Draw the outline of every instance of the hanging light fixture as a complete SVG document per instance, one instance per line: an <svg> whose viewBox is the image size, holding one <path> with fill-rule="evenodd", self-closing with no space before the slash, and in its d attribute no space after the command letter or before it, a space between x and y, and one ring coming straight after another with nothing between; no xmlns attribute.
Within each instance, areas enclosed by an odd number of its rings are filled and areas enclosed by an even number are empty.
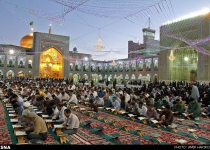
<svg viewBox="0 0 210 150"><path fill-rule="evenodd" d="M100 51L101 53L102 49L106 48L102 45L102 41L100 35L100 28L99 30L99 34L98 41L96 46L94 46L95 48L99 53Z"/></svg>
<svg viewBox="0 0 210 150"><path fill-rule="evenodd" d="M171 61L175 60L175 56L173 54L173 50L171 50L169 58L170 61L171 59Z"/></svg>
<svg viewBox="0 0 210 150"><path fill-rule="evenodd" d="M102 45L101 38L99 36L97 44L95 47L95 48L99 53L100 51L101 53L102 49L106 48Z"/></svg>
<svg viewBox="0 0 210 150"><path fill-rule="evenodd" d="M115 60L113 60L112 65L112 66L116 66L116 64Z"/></svg>

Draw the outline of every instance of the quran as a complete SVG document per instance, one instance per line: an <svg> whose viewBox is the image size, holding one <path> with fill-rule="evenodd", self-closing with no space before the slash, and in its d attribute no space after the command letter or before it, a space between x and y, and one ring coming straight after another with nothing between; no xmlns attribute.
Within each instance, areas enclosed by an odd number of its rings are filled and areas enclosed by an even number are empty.
<svg viewBox="0 0 210 150"><path fill-rule="evenodd" d="M197 130L192 129L188 129L189 132L195 132Z"/></svg>
<svg viewBox="0 0 210 150"><path fill-rule="evenodd" d="M159 122L156 120L151 120L151 122L155 124Z"/></svg>
<svg viewBox="0 0 210 150"><path fill-rule="evenodd" d="M148 118L145 117L138 117L139 120L144 120Z"/></svg>
<svg viewBox="0 0 210 150"><path fill-rule="evenodd" d="M180 139L176 139L175 141L180 144L183 144L187 142L186 140Z"/></svg>
<svg viewBox="0 0 210 150"><path fill-rule="evenodd" d="M25 131L16 131L16 136L20 136L27 135Z"/></svg>
<svg viewBox="0 0 210 150"><path fill-rule="evenodd" d="M18 119L10 119L11 122L18 122Z"/></svg>

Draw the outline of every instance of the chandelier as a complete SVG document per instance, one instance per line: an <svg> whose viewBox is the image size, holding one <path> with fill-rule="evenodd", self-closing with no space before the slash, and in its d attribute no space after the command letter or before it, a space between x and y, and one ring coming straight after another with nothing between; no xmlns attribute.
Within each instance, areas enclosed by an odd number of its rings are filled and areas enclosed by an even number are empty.
<svg viewBox="0 0 210 150"><path fill-rule="evenodd" d="M171 50L169 58L170 61L171 59L171 61L175 60L175 56L173 54L173 50Z"/></svg>
<svg viewBox="0 0 210 150"><path fill-rule="evenodd" d="M99 36L98 41L96 46L94 46L97 51L100 52L102 52L100 51L106 47L102 46L101 38Z"/></svg>

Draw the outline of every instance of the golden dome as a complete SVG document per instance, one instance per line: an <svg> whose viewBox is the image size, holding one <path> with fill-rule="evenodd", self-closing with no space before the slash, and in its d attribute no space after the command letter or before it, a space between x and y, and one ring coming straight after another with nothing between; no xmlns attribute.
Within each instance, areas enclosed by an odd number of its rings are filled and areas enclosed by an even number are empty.
<svg viewBox="0 0 210 150"><path fill-rule="evenodd" d="M28 48L32 48L33 44L33 33L31 33L27 35L22 38L20 42L21 47Z"/></svg>

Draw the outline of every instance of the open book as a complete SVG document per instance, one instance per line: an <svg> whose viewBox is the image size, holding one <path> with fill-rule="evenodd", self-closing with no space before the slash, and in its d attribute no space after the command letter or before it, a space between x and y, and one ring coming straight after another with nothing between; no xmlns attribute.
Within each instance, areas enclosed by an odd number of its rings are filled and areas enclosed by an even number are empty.
<svg viewBox="0 0 210 150"><path fill-rule="evenodd" d="M157 109L159 111L163 111L161 109Z"/></svg>
<svg viewBox="0 0 210 150"><path fill-rule="evenodd" d="M43 118L45 118L49 117L49 115L42 115Z"/></svg>
<svg viewBox="0 0 210 150"><path fill-rule="evenodd" d="M176 119L179 121L184 121L186 119Z"/></svg>
<svg viewBox="0 0 210 150"><path fill-rule="evenodd" d="M12 108L14 106L10 105L6 105L6 108Z"/></svg>
<svg viewBox="0 0 210 150"><path fill-rule="evenodd" d="M45 119L46 123L49 123L54 121L51 119L46 119L46 121Z"/></svg>
<svg viewBox="0 0 210 150"><path fill-rule="evenodd" d="M139 120L144 120L148 118L145 117L138 117Z"/></svg>
<svg viewBox="0 0 210 150"><path fill-rule="evenodd" d="M189 114L183 113L182 113L186 118L188 115Z"/></svg>
<svg viewBox="0 0 210 150"><path fill-rule="evenodd" d="M207 115L207 114L203 112L200 113L205 116Z"/></svg>
<svg viewBox="0 0 210 150"><path fill-rule="evenodd" d="M106 110L110 110L112 108L105 108Z"/></svg>
<svg viewBox="0 0 210 150"><path fill-rule="evenodd" d="M189 132L195 132L197 130L193 129L188 129Z"/></svg>
<svg viewBox="0 0 210 150"><path fill-rule="evenodd" d="M54 125L54 128L63 128L63 127L62 123L61 125Z"/></svg>
<svg viewBox="0 0 210 150"><path fill-rule="evenodd" d="M20 125L12 125L13 128L19 128L23 126Z"/></svg>
<svg viewBox="0 0 210 150"><path fill-rule="evenodd" d="M112 113L113 112L117 109L111 109Z"/></svg>
<svg viewBox="0 0 210 150"><path fill-rule="evenodd" d="M121 114L125 114L127 112L123 110L120 110L119 113Z"/></svg>
<svg viewBox="0 0 210 150"><path fill-rule="evenodd" d="M179 126L177 124L174 124L167 126L172 129L177 128Z"/></svg>
<svg viewBox="0 0 210 150"><path fill-rule="evenodd" d="M180 144L183 144L187 142L186 140L180 139L176 139L175 141Z"/></svg>
<svg viewBox="0 0 210 150"><path fill-rule="evenodd" d="M18 119L10 119L10 122L18 122Z"/></svg>
<svg viewBox="0 0 210 150"><path fill-rule="evenodd" d="M16 136L22 136L27 135L25 131L16 131Z"/></svg>
<svg viewBox="0 0 210 150"><path fill-rule="evenodd" d="M151 122L155 124L159 122L156 120L151 120Z"/></svg>
<svg viewBox="0 0 210 150"><path fill-rule="evenodd" d="M129 114L127 115L130 117L135 117L137 115Z"/></svg>
<svg viewBox="0 0 210 150"><path fill-rule="evenodd" d="M37 111L36 114L42 114L44 112L40 111Z"/></svg>
<svg viewBox="0 0 210 150"><path fill-rule="evenodd" d="M9 111L9 113L15 113L15 111Z"/></svg>
<svg viewBox="0 0 210 150"><path fill-rule="evenodd" d="M15 114L9 114L9 117L15 117L17 115Z"/></svg>

